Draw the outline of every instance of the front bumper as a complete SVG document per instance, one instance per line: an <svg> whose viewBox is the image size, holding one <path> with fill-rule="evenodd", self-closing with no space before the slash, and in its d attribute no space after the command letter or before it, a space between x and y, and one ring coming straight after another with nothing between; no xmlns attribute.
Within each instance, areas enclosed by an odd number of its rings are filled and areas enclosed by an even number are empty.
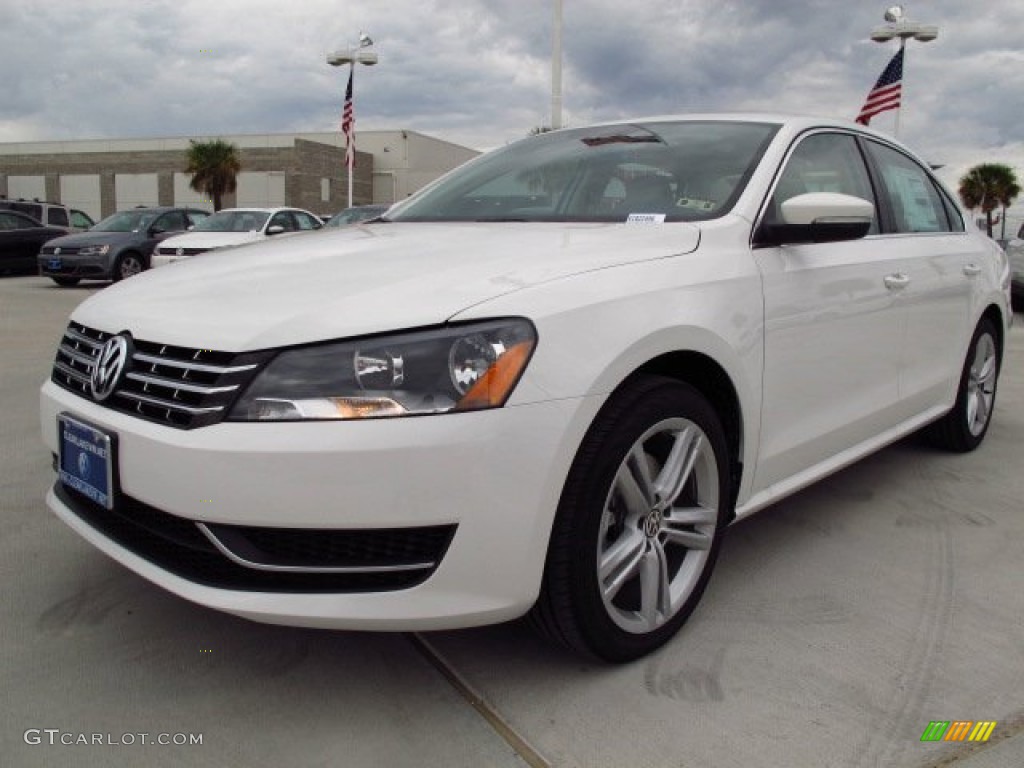
<svg viewBox="0 0 1024 768"><path fill-rule="evenodd" d="M112 261L109 254L93 256L84 256L74 255L65 257L61 256L40 254L37 258L38 269L41 276L52 277L72 277L86 279L108 279L112 273ZM52 265L59 260L59 266Z"/></svg>
<svg viewBox="0 0 1024 768"><path fill-rule="evenodd" d="M454 533L436 570L423 582L408 588L379 591L330 591L296 588L280 591L212 586L201 579L186 578L106 534L85 519L54 489L46 496L49 507L87 540L142 576L193 602L256 620L290 625L360 629L442 629L490 623L513 618L527 611L538 594L551 525L564 480L577 447L604 398L569 399L463 414L357 422L223 423L190 431L177 430L103 408L47 381L41 392L41 425L46 444L57 453L57 414L65 412L117 436L117 469L119 494L195 525L359 531L454 525Z"/></svg>

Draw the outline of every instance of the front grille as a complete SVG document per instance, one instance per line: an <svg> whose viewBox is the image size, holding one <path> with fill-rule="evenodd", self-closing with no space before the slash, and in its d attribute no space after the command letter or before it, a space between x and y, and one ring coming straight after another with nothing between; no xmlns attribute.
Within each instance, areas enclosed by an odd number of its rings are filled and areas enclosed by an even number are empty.
<svg viewBox="0 0 1024 768"><path fill-rule="evenodd" d="M134 339L131 360L113 394L103 402L104 406L177 428L191 429L216 423L224 418L235 399L256 374L273 352L234 353L174 346ZM112 335L73 322L67 328L59 346L51 378L55 383L88 399L93 399L90 381L96 358L102 346Z"/></svg>
<svg viewBox="0 0 1024 768"><path fill-rule="evenodd" d="M54 491L64 504L84 522L128 550L167 571L195 583L220 588L245 591L307 593L332 593L390 591L409 588L423 582L436 570L455 533L456 525L370 530L300 529L259 528L217 524L208 526L221 541L230 541L233 549L245 541L251 549L241 553L266 560L261 564L314 570L273 570L242 564L228 557L203 533L195 522L169 514L125 495L118 496L115 510L107 510L57 481Z"/></svg>
<svg viewBox="0 0 1024 768"><path fill-rule="evenodd" d="M206 252L208 248L195 247L189 248L188 247L182 248L160 246L157 250L158 254L175 256L173 255L194 256Z"/></svg>
<svg viewBox="0 0 1024 768"><path fill-rule="evenodd" d="M60 252L58 256L66 256L78 254L82 247L74 246L55 246L46 243L41 249L41 253L44 255L54 255L58 247Z"/></svg>

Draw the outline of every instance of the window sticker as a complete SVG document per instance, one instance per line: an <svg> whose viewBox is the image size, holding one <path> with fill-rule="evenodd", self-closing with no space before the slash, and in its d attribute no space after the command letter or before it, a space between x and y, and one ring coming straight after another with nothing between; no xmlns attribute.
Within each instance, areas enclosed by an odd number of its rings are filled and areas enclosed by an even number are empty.
<svg viewBox="0 0 1024 768"><path fill-rule="evenodd" d="M633 224L649 224L664 223L666 216L664 213L630 213L626 219L626 223Z"/></svg>

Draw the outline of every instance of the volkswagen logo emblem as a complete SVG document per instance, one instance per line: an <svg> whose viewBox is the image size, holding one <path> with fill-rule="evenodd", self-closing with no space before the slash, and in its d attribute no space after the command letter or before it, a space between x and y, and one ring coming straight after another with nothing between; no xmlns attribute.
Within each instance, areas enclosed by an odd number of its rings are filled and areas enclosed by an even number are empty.
<svg viewBox="0 0 1024 768"><path fill-rule="evenodd" d="M643 525L644 533L648 539L653 539L660 533L662 526L662 514L660 510L654 508L647 516L644 520Z"/></svg>
<svg viewBox="0 0 1024 768"><path fill-rule="evenodd" d="M180 247L176 249L176 255L178 256L182 256L184 251L184 249Z"/></svg>
<svg viewBox="0 0 1024 768"><path fill-rule="evenodd" d="M100 349L95 361L90 380L90 387L93 397L98 401L102 401L108 398L113 392L129 362L130 352L130 339L125 335L117 335L107 340Z"/></svg>
<svg viewBox="0 0 1024 768"><path fill-rule="evenodd" d="M55 255L61 253L61 248L59 247L55 247L54 252Z"/></svg>

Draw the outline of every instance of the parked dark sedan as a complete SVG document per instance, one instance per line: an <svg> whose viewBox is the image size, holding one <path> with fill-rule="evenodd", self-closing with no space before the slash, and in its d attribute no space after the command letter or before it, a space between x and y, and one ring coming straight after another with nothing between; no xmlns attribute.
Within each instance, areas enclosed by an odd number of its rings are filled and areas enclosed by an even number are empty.
<svg viewBox="0 0 1024 768"><path fill-rule="evenodd" d="M82 279L119 280L132 276L148 268L150 255L158 242L170 236L184 232L209 215L204 210L176 207L142 207L116 213L104 219L86 232L67 235L49 243L37 254L40 274L52 278L59 286L75 285Z"/></svg>
<svg viewBox="0 0 1024 768"><path fill-rule="evenodd" d="M67 234L64 228L45 226L30 216L11 210L0 210L0 272L13 271L34 271L36 267L36 257L45 242Z"/></svg>

